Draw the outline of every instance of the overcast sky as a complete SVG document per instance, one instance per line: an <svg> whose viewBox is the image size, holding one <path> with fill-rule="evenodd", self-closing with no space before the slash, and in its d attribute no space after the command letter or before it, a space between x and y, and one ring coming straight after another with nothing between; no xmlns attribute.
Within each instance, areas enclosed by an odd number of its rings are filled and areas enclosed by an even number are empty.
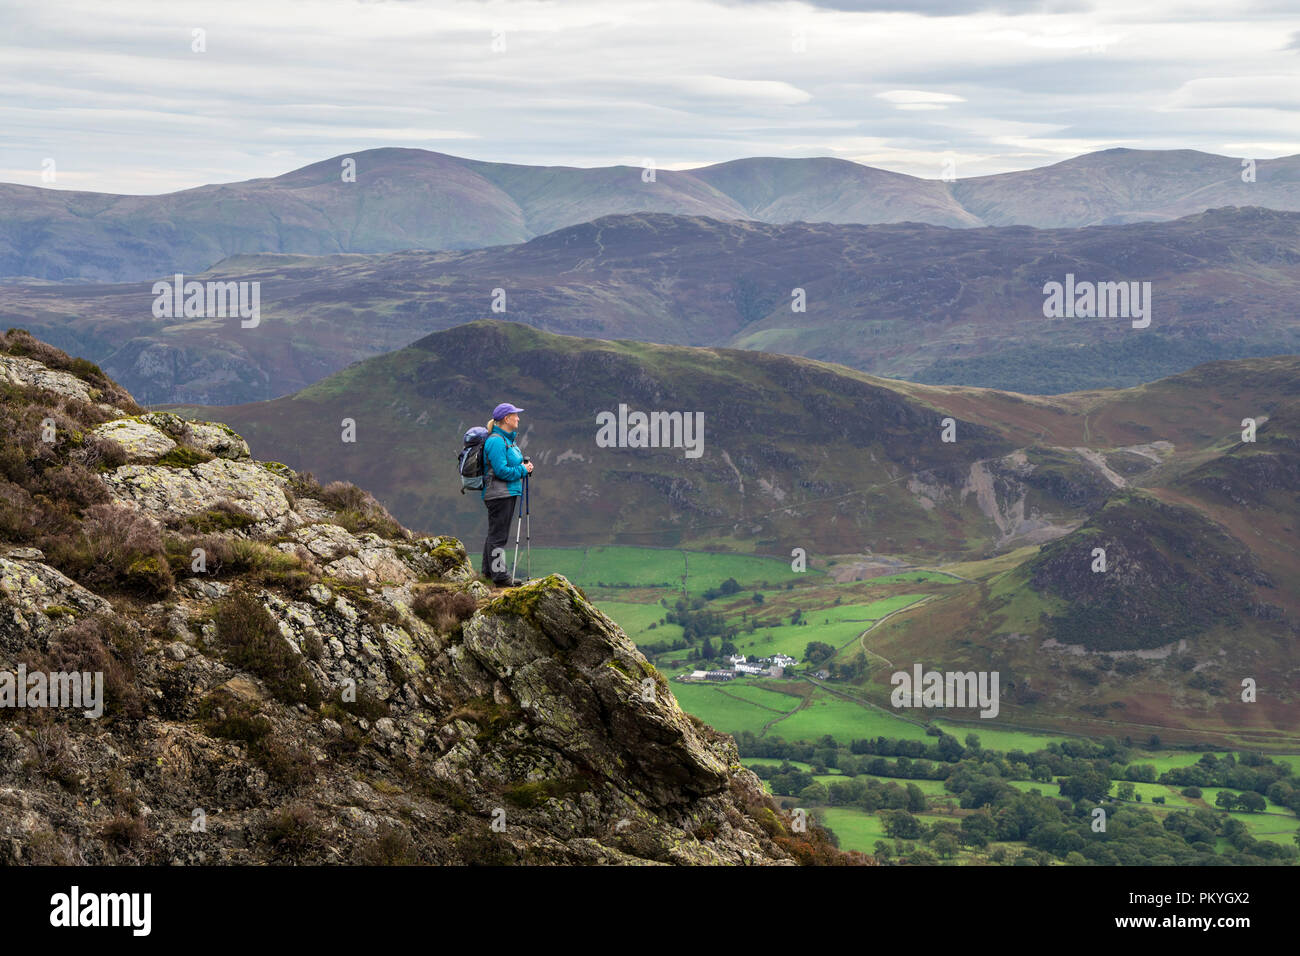
<svg viewBox="0 0 1300 956"><path fill-rule="evenodd" d="M832 156L936 179L950 157L959 177L1034 167L1110 146L1193 149L1259 159L1300 152L1300 3L1227 0L1004 0L825 0L817 3L740 0L379 0L0 0L0 181L112 192L151 193L277 174L332 156L380 146L420 147L478 159L548 165L654 164L679 169L748 156ZM205 52L194 52L194 29L204 30ZM41 179L53 159L54 183Z"/></svg>

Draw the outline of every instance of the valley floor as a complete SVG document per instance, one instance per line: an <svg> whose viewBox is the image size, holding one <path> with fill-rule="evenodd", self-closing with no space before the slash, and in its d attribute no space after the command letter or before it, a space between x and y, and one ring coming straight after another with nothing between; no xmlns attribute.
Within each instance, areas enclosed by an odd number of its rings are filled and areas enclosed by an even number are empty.
<svg viewBox="0 0 1300 956"><path fill-rule="evenodd" d="M1198 764L1206 752L1221 760L1231 752L1262 749L1291 773L1300 768L1300 733L1247 734L1236 728L1106 720L1074 710L1004 706L995 719L980 719L975 711L898 710L890 705L890 673L912 669L913 657L876 641L881 627L923 605L977 585L1024 559L1022 552L948 567L915 568L857 581L841 565L862 565L860 559L830 559L825 566L800 570L779 559L746 555L623 547L533 550L533 572L559 571L580 585L667 677L682 709L736 737L745 763L765 778L768 789L790 807L804 807L848 849L922 862L1010 863L1025 855L1035 862L1053 862L1022 840L975 841L978 845L933 838L941 832L960 833L963 819L977 813L930 773L946 772L928 761L886 760L887 774L868 772L861 742L886 739L882 750L932 747L937 740L966 740L966 757L1001 761L1010 787L1060 801L1064 776L1041 772L1032 780L1026 756L1108 739L1123 749L1104 799L1111 808L1140 808L1161 824L1172 814L1202 812L1202 820L1239 821L1228 832L1294 848L1300 823L1295 812L1268 799L1256 813L1216 805L1221 787L1205 786L1197 796L1184 796L1187 786L1155 782L1160 775ZM732 655L763 659L785 654L797 661L777 677L681 680L696 672L730 670ZM890 791L878 802L849 781ZM1215 852L1233 851L1227 836L1214 835ZM931 850L904 836L915 825ZM889 821L896 810L907 810L916 821ZM944 661L925 659L924 668L944 669Z"/></svg>

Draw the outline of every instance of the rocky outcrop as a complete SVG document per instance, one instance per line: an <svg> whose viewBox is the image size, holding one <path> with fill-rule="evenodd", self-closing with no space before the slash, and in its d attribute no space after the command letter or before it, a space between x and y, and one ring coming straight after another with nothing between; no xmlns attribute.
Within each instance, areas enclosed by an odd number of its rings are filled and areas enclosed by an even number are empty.
<svg viewBox="0 0 1300 956"><path fill-rule="evenodd" d="M0 354L0 382L25 387L34 387L89 403L95 402L91 387L85 382L70 373L51 369L39 362L25 357Z"/></svg>
<svg viewBox="0 0 1300 956"><path fill-rule="evenodd" d="M48 645L49 637L83 615L109 612L112 608L108 602L79 585L55 569L43 563L44 554L34 549L9 550L8 556L0 557L0 651L14 653L26 647L44 650Z"/></svg>
<svg viewBox="0 0 1300 956"><path fill-rule="evenodd" d="M129 460L134 462L155 460L177 448L177 443L156 427L138 418L122 418L97 427L92 431L98 436L115 441L122 447Z"/></svg>
<svg viewBox="0 0 1300 956"><path fill-rule="evenodd" d="M294 512L286 492L288 484L284 478L257 464L217 458L189 468L134 464L122 466L103 476L114 498L119 502L165 520L179 520L232 503L254 518L260 531L281 531L303 524L303 519Z"/></svg>
<svg viewBox="0 0 1300 956"><path fill-rule="evenodd" d="M132 417L120 418L96 427L92 431L101 437L116 441L126 453L129 461L135 463L153 463L181 446L202 457L217 457L242 461L250 458L249 448L243 438L223 424L208 422L189 422L172 413L154 412Z"/></svg>
<svg viewBox="0 0 1300 956"><path fill-rule="evenodd" d="M250 451L246 441L223 424L206 422L190 422L189 427L189 437L191 444L217 457L239 460L247 460L250 456Z"/></svg>

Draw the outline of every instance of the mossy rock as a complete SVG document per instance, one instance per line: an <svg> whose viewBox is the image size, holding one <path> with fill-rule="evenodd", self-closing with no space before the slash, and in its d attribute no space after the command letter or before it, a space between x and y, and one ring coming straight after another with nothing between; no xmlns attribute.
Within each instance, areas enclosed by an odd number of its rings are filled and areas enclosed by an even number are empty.
<svg viewBox="0 0 1300 956"><path fill-rule="evenodd" d="M508 589L491 601L485 610L497 613L516 615L527 620L533 620L533 612L544 593L550 589L564 587L565 581L559 574L552 574L538 581L513 589ZM585 609L575 603L575 609L581 610Z"/></svg>
<svg viewBox="0 0 1300 956"><path fill-rule="evenodd" d="M447 539L431 550L430 554L441 561L452 563L458 563L467 558L467 551L463 544L456 539Z"/></svg>
<svg viewBox="0 0 1300 956"><path fill-rule="evenodd" d="M257 519L250 515L238 511L219 508L214 508L189 516L186 521L194 530L200 533L211 533L242 530L257 523Z"/></svg>
<svg viewBox="0 0 1300 956"><path fill-rule="evenodd" d="M506 800L521 808L533 808L541 805L551 799L559 799L590 791L591 783L584 778L572 777L563 779L526 782L507 789L503 794Z"/></svg>
<svg viewBox="0 0 1300 956"><path fill-rule="evenodd" d="M189 468L213 460L214 455L188 446L179 445L157 459L155 465L178 468Z"/></svg>

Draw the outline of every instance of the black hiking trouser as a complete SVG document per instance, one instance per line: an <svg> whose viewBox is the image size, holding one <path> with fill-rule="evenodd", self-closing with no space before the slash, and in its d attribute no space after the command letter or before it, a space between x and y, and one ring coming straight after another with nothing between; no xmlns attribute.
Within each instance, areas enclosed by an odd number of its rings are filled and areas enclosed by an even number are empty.
<svg viewBox="0 0 1300 956"><path fill-rule="evenodd" d="M510 523L513 517L518 496L511 496L485 500L488 516L488 529L483 550L481 572L495 583L507 582L510 577L510 570L505 559L505 552L508 541ZM492 568L494 552L501 548L500 555L502 570L493 572Z"/></svg>

